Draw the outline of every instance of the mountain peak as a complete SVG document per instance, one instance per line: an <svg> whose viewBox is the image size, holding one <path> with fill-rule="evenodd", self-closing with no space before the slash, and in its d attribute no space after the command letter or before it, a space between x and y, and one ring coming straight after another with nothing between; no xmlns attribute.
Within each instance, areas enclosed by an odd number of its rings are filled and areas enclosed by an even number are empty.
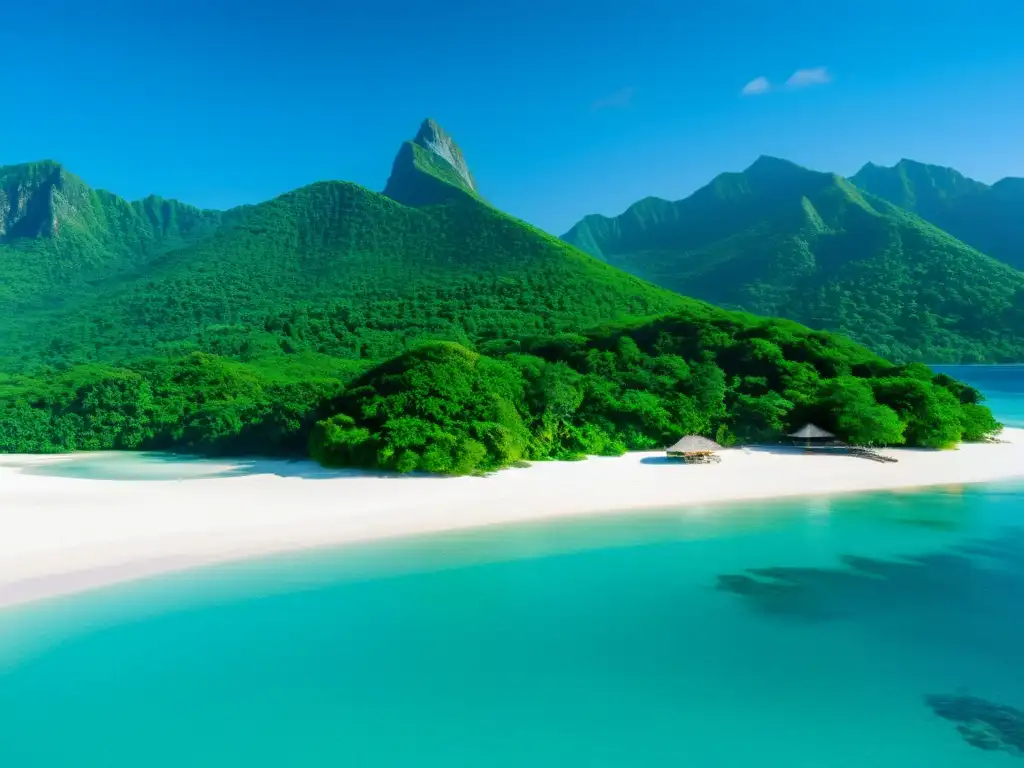
<svg viewBox="0 0 1024 768"><path fill-rule="evenodd" d="M870 173L878 175L906 175L910 174L920 177L926 176L938 179L944 179L948 178L962 180L970 184L980 185L982 183L973 181L955 169L950 167L923 162L907 158L901 158L892 166L879 165L873 162L867 162L854 177Z"/></svg>
<svg viewBox="0 0 1024 768"><path fill-rule="evenodd" d="M413 142L430 151L451 165L466 187L476 192L476 185L467 163L460 148L451 136L433 118L428 118L423 121Z"/></svg>
<svg viewBox="0 0 1024 768"><path fill-rule="evenodd" d="M45 184L58 185L75 178L72 174L68 173L62 164L54 160L47 159L39 161L7 165L0 165L0 185L15 183Z"/></svg>
<svg viewBox="0 0 1024 768"><path fill-rule="evenodd" d="M430 137L440 135L448 136L447 132L443 129L437 121L430 117L426 117L422 122L415 140L420 142Z"/></svg>
<svg viewBox="0 0 1024 768"><path fill-rule="evenodd" d="M394 162L392 172L383 193L403 204L417 206L442 203L468 194L477 198L477 187L461 149L451 136L434 119L428 118L422 122L414 139L403 144Z"/></svg>
<svg viewBox="0 0 1024 768"><path fill-rule="evenodd" d="M778 174L809 173L807 169L791 161L773 156L761 154L744 172L746 174Z"/></svg>
<svg viewBox="0 0 1024 768"><path fill-rule="evenodd" d="M992 192L998 196L1012 195L1024 201L1024 178L1016 177L1006 177L993 184L991 188Z"/></svg>
<svg viewBox="0 0 1024 768"><path fill-rule="evenodd" d="M68 171L58 162L51 160L37 162L0 166L0 240L24 237L54 236L66 224L76 219L88 203L88 189L82 181Z"/></svg>
<svg viewBox="0 0 1024 768"><path fill-rule="evenodd" d="M791 193L799 191L801 195L807 194L808 190L830 182L832 175L811 170L789 160L767 155L761 155L741 173L732 175L723 174L722 178L726 176L740 180L740 185L749 190L755 189L764 194L775 195Z"/></svg>
<svg viewBox="0 0 1024 768"><path fill-rule="evenodd" d="M953 168L926 163L902 157L893 167L867 163L849 180L857 187L863 191L906 209L934 222L943 217L955 200L985 192L987 185L969 178Z"/></svg>
<svg viewBox="0 0 1024 768"><path fill-rule="evenodd" d="M751 166L775 166L798 167L797 164L786 159L771 155L762 154L761 153Z"/></svg>

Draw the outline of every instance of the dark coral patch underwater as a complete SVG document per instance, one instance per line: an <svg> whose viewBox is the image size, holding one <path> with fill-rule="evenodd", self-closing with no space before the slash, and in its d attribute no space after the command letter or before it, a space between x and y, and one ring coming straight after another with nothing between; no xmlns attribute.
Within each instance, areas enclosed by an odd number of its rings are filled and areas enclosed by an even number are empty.
<svg viewBox="0 0 1024 768"><path fill-rule="evenodd" d="M761 567L718 577L717 588L736 596L752 609L773 617L812 624L833 620L862 620L876 631L880 643L895 641L925 647L944 646L950 654L984 657L987 663L1001 666L1006 680L1017 684L1024 692L1024 667L1021 663L1024 633L1020 607L1024 602L1024 531L1009 528L998 537L975 540L927 554L890 559L846 555L833 567ZM927 695L924 700L936 715L954 724L964 741L977 749L1002 752L1024 759L1024 710L960 692L953 695Z"/></svg>
<svg viewBox="0 0 1024 768"><path fill-rule="evenodd" d="M739 596L750 607L760 612L793 620L813 622L881 615L899 616L903 624L945 622L949 615L957 615L963 620L972 619L977 627L1005 616L1007 611L1015 611L1024 597L1024 531L1013 529L994 539L973 541L960 546L927 554L888 559L850 555L843 555L835 567L798 567L782 566L749 569L741 573L718 575L717 589Z"/></svg>
<svg viewBox="0 0 1024 768"><path fill-rule="evenodd" d="M939 717L958 724L957 730L968 744L987 751L1003 751L1018 757L1024 757L1024 711L977 697L959 695L928 695L925 701Z"/></svg>

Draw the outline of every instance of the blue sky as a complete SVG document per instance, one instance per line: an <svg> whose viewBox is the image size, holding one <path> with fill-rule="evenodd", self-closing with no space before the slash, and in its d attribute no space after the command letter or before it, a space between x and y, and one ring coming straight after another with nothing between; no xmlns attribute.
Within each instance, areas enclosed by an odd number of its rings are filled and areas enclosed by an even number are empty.
<svg viewBox="0 0 1024 768"><path fill-rule="evenodd" d="M855 3L751 0L594 2L547 0L373 2L180 0L167 4L112 0L78 3L38 0L6 6L0 28L5 77L0 103L0 164L53 157L94 185L134 199L153 192L212 208L255 202L316 180L335 177L382 190L397 148L429 114L461 143L484 195L501 208L558 234L588 212L614 214L645 195L682 198L723 170L740 170L762 154L779 155L818 169L852 173L865 161L890 164L903 157L953 166L984 182L1024 173L1024 3L1019 0L863 0Z"/></svg>

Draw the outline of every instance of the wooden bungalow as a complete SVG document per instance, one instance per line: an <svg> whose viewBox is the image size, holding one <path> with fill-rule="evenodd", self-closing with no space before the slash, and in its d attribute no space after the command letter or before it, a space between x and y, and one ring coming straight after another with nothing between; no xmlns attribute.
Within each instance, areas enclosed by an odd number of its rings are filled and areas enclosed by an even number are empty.
<svg viewBox="0 0 1024 768"><path fill-rule="evenodd" d="M807 451L818 450L824 452L835 452L883 463L897 463L897 459L880 453L869 447L853 445L852 446L840 440L830 433L812 424L807 424L799 430L789 435L795 444L801 445Z"/></svg>
<svg viewBox="0 0 1024 768"><path fill-rule="evenodd" d="M842 447L845 445L840 441L831 433L813 424L809 423L795 432L788 435L795 444L799 444L807 450L818 448L829 448Z"/></svg>
<svg viewBox="0 0 1024 768"><path fill-rule="evenodd" d="M704 437L695 435L690 435L682 438L672 446L667 449L667 457L674 459L679 459L688 464L718 463L721 459L715 452L722 450L722 446L714 441Z"/></svg>

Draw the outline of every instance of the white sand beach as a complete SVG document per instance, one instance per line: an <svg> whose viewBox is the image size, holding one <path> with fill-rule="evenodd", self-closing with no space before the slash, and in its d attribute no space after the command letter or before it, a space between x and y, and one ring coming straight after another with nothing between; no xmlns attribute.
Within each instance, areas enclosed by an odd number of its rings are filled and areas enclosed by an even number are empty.
<svg viewBox="0 0 1024 768"><path fill-rule="evenodd" d="M1024 477L1024 429L1006 429L1001 444L970 444L951 451L887 450L899 463L878 463L850 456L806 454L798 450L734 449L723 451L721 464L689 466L667 461L661 451L566 463L539 463L524 469L509 469L484 478L385 477L356 472L328 472L309 462L258 461L212 462L224 476L189 478L186 463L180 480L106 480L51 476L37 473L45 463L83 461L85 456L0 456L0 607L198 565L279 552L447 530L610 512L678 508L683 515L691 507L709 503L940 485L957 485Z"/></svg>

